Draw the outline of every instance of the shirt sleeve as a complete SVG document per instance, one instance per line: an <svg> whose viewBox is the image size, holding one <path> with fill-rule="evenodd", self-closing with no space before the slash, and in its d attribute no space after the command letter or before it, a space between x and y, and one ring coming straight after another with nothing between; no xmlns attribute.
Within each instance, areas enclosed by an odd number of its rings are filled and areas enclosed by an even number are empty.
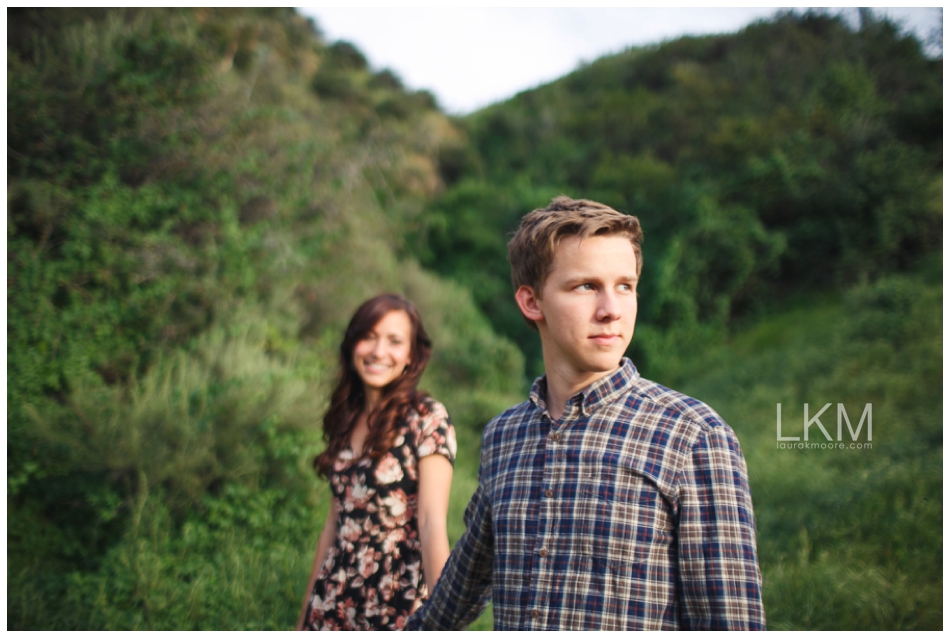
<svg viewBox="0 0 950 638"><path fill-rule="evenodd" d="M446 409L442 404L436 401L431 401L428 413L422 416L417 425L416 440L416 455L418 459L435 454L444 455L453 465L457 452L456 434Z"/></svg>
<svg viewBox="0 0 950 638"><path fill-rule="evenodd" d="M479 469L478 485L465 511L464 518L466 530L452 551L434 588L425 604L407 620L406 630L463 630L484 611L490 601L492 588L493 536L490 504L486 496L483 475L485 454L483 445L482 463Z"/></svg>
<svg viewBox="0 0 950 638"><path fill-rule="evenodd" d="M746 464L734 432L727 426L710 427L694 446L683 471L678 531L679 555L679 584L681 595L681 628L688 630L765 630L765 619L761 593L762 580L757 557L755 525Z"/></svg>

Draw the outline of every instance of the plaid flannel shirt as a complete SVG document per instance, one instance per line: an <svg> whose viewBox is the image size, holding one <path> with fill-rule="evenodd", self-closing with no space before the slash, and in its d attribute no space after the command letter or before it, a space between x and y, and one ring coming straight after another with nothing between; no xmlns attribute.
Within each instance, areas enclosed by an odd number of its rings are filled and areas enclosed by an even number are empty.
<svg viewBox="0 0 950 638"><path fill-rule="evenodd" d="M542 376L533 385L529 399L494 418L484 431L478 487L465 513L466 532L457 543L428 602L409 620L408 629L460 629L470 624L493 599L495 630L765 629L752 505L745 462L733 430L711 409L703 403L642 378L626 357L619 370L572 397L558 422L552 422L545 407L546 381Z"/></svg>

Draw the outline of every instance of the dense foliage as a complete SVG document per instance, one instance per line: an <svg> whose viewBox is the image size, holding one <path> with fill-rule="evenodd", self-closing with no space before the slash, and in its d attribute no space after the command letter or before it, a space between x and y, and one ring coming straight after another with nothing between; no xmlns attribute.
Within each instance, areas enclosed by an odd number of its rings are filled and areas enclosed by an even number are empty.
<svg viewBox="0 0 950 638"><path fill-rule="evenodd" d="M748 460L756 512L768 624L772 629L940 628L942 620L942 466L942 61L925 58L917 41L867 13L858 30L827 14L781 15L732 35L682 39L601 59L558 81L456 121L443 116L431 94L407 90L391 71L371 69L355 46L325 42L315 25L288 9L9 9L8 14L7 394L8 627L15 629L285 629L295 622L328 499L311 468L343 323L362 299L387 289L415 299L436 347L423 387L447 404L458 429L459 449L449 515L450 541L462 534L462 512L475 486L479 431L492 415L524 397L525 379L540 371L540 345L512 304L504 238L523 214L561 193L597 199L640 216L647 234L638 326L631 354L645 375L711 403L737 431ZM867 402L874 405L874 448L842 451L777 450L775 404L784 404L787 435L800 433L803 404L845 403L854 422Z"/></svg>
<svg viewBox="0 0 950 638"><path fill-rule="evenodd" d="M516 228L521 215L560 193L595 199L640 217L646 235L637 356L646 365L666 355L666 342L652 327L690 342L723 335L724 327L797 289L836 289L909 266L920 254L939 248L942 223L942 61L925 58L918 41L868 14L857 32L835 16L784 14L772 21L753 24L737 34L681 39L600 59L559 80L472 115L462 122L471 143L464 151L443 154L443 175L453 184L429 206L414 237L423 264L468 284L495 328L524 347L534 373L540 366L536 341L511 304L498 301L510 287L502 236Z"/></svg>
<svg viewBox="0 0 950 638"><path fill-rule="evenodd" d="M519 351L494 335L464 289L426 274L410 257L399 257L401 229L438 186L436 148L457 133L427 96L405 91L393 74L356 69L350 78L358 103L328 94L319 82L338 67L342 45L326 47L313 25L290 10L13 10L9 14L8 85L8 603L10 628L279 628L293 625L327 500L309 465L320 445L319 426L342 326L358 303L383 289L406 293L418 303L437 348L424 386L455 409L458 424L476 431L520 389L523 365Z"/></svg>
<svg viewBox="0 0 950 638"><path fill-rule="evenodd" d="M715 406L739 436L748 464L754 502L767 623L770 629L876 630L942 628L942 529L942 290L939 258L916 274L887 276L872 284L859 286L838 298L798 305L737 332L728 345L710 349L686 364L664 373L676 387ZM842 441L845 449L780 449L777 439L777 403L782 405L782 436L803 438L805 404L811 404L810 418L827 403L832 404L820 419L834 443ZM854 437L867 404L872 405L873 437L867 421ZM828 445L826 437L812 425L809 442ZM837 433L840 403L850 419Z"/></svg>

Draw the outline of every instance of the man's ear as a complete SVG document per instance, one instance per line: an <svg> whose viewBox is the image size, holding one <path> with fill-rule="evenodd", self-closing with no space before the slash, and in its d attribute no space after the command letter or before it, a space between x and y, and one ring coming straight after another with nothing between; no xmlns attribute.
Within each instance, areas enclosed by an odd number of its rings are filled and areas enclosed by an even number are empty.
<svg viewBox="0 0 950 638"><path fill-rule="evenodd" d="M539 298L532 287L525 285L521 285L515 293L515 298L520 310L526 319L536 322L543 321L544 316L539 303Z"/></svg>

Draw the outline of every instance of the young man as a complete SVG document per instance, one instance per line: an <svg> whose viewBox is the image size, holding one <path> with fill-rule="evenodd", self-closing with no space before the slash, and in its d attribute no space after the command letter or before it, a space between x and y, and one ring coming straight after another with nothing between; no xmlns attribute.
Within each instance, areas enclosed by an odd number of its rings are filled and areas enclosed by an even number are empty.
<svg viewBox="0 0 950 638"><path fill-rule="evenodd" d="M428 602L410 619L407 629L459 629L473 621L493 599L495 630L765 629L754 522L745 462L733 430L707 405L642 378L631 361L623 356L633 335L637 309L636 287L642 266L639 220L594 202L563 197L525 216L508 249L516 300L526 320L537 328L542 341L545 375L534 381L529 400L502 413L487 425L483 437L478 487L465 513L467 530L454 549Z"/></svg>

